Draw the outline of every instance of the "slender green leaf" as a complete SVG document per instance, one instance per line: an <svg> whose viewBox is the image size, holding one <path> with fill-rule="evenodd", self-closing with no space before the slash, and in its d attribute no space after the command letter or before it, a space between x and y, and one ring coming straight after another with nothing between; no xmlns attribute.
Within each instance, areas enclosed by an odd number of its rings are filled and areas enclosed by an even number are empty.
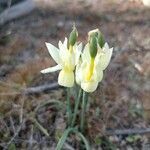
<svg viewBox="0 0 150 150"><path fill-rule="evenodd" d="M61 150L70 132L72 132L76 129L72 128L67 128L69 129L66 129L59 141L57 145L56 150Z"/></svg>
<svg viewBox="0 0 150 150"><path fill-rule="evenodd" d="M87 140L82 133L79 132L75 130L74 131L77 135L78 136L81 138L85 145L86 149L86 150L90 150L89 142Z"/></svg>
<svg viewBox="0 0 150 150"><path fill-rule="evenodd" d="M35 112L37 112L39 108L40 109L41 107L45 107L43 106L50 104L55 104L59 106L59 107L62 106L63 106L62 109L63 107L64 109L64 105L61 101L57 100L49 100L47 101L42 103L35 108Z"/></svg>
<svg viewBox="0 0 150 150"><path fill-rule="evenodd" d="M83 142L84 142L86 150L90 150L90 147L88 141L84 136L83 134L79 132L76 128L69 128L67 129L66 129L59 141L57 145L56 150L61 150L64 144L67 139L67 138L71 132L74 133L79 137L80 137Z"/></svg>
<svg viewBox="0 0 150 150"><path fill-rule="evenodd" d="M82 89L80 88L77 100L75 100L75 105L72 119L71 126L73 127L75 123L78 111L78 106L79 108L80 101L82 94Z"/></svg>
<svg viewBox="0 0 150 150"><path fill-rule="evenodd" d="M33 120L35 124L41 131L42 132L47 136L49 136L49 134L47 130L35 119L33 119Z"/></svg>
<svg viewBox="0 0 150 150"><path fill-rule="evenodd" d="M70 95L70 90L71 89L67 88L67 104L66 102L67 107L66 105L67 111L67 116L68 122L68 126L70 126L72 118L72 112L71 108Z"/></svg>

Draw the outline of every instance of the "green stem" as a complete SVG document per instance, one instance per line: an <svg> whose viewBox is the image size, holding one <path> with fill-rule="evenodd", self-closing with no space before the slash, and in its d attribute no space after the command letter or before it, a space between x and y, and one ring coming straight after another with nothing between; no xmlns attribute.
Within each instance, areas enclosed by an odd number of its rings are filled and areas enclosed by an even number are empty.
<svg viewBox="0 0 150 150"><path fill-rule="evenodd" d="M67 115L68 125L69 127L71 123L72 113L71 109L70 96L70 91L68 87L67 89Z"/></svg>
<svg viewBox="0 0 150 150"><path fill-rule="evenodd" d="M87 101L87 93L85 92L83 92L82 104L81 108L82 106L81 116L80 129L82 133L84 132L85 118L86 107Z"/></svg>
<svg viewBox="0 0 150 150"><path fill-rule="evenodd" d="M71 127L73 127L75 123L77 115L79 105L81 96L82 94L82 89L79 90L77 101L76 99L75 104L74 110L73 117L71 125Z"/></svg>

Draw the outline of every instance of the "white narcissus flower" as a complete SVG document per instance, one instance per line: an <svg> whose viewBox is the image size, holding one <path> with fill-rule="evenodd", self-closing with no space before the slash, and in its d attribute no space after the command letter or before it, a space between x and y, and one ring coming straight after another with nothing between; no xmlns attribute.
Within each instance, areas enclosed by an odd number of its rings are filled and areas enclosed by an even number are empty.
<svg viewBox="0 0 150 150"><path fill-rule="evenodd" d="M108 44L106 42L103 48L98 47L97 53L95 57L96 58L91 57L89 50L89 42L85 47L80 59L80 60L76 68L76 82L80 85L83 90L87 92L91 92L95 91L97 87L99 82L102 80L103 76L103 70L105 70L109 63L112 55L113 48L109 48Z"/></svg>
<svg viewBox="0 0 150 150"><path fill-rule="evenodd" d="M77 65L81 52L82 47L82 43L79 44L79 45L75 43L74 46L71 46L70 44L69 49L67 46L68 40L66 37L63 44L60 40L58 44L59 48L59 49L52 45L53 44L47 43L46 44L46 45L51 56L55 61L58 65L42 70L41 73L48 73L56 71L61 70L58 77L58 84L67 87L72 87L74 84L74 70L76 65Z"/></svg>

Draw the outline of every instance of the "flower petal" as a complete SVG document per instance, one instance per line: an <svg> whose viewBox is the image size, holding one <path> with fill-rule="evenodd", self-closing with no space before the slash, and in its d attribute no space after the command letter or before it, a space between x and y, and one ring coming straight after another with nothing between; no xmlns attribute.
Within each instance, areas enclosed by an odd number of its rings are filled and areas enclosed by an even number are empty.
<svg viewBox="0 0 150 150"><path fill-rule="evenodd" d="M89 51L89 44L86 44L82 54L82 60L87 62L88 64L90 61L90 57L91 59Z"/></svg>
<svg viewBox="0 0 150 150"><path fill-rule="evenodd" d="M82 84L81 82L81 87L84 91L89 92L93 92L97 89L98 83L99 82L83 82Z"/></svg>
<svg viewBox="0 0 150 150"><path fill-rule="evenodd" d="M104 44L104 48L105 50L109 49L109 46L107 42Z"/></svg>
<svg viewBox="0 0 150 150"><path fill-rule="evenodd" d="M79 44L78 45L78 51L80 51L81 53L82 49L83 44L81 43Z"/></svg>
<svg viewBox="0 0 150 150"><path fill-rule="evenodd" d="M109 63L112 55L113 49L114 48L109 48L108 44L106 42L102 50L102 52L99 52L95 59L95 62L96 66L102 70L105 70Z"/></svg>
<svg viewBox="0 0 150 150"><path fill-rule="evenodd" d="M62 42L60 40L58 44L60 51L64 51L65 49L65 48Z"/></svg>
<svg viewBox="0 0 150 150"><path fill-rule="evenodd" d="M80 59L76 67L75 73L76 83L80 85L81 84L82 76L81 63L82 65L82 63Z"/></svg>
<svg viewBox="0 0 150 150"><path fill-rule="evenodd" d="M60 40L58 44L60 50L64 51L68 51L67 45L68 39L66 37L64 41L63 44Z"/></svg>
<svg viewBox="0 0 150 150"><path fill-rule="evenodd" d="M45 43L49 52L51 56L55 61L58 65L60 62L59 53L59 49L54 46L53 45L49 43Z"/></svg>
<svg viewBox="0 0 150 150"><path fill-rule="evenodd" d="M74 84L74 72L73 71L69 71L61 70L59 74L58 80L58 84L65 87L72 87Z"/></svg>
<svg viewBox="0 0 150 150"><path fill-rule="evenodd" d="M109 63L112 55L113 49L112 47L111 49L107 49L107 50L104 55L101 56L100 61L101 69L104 70L105 70Z"/></svg>
<svg viewBox="0 0 150 150"><path fill-rule="evenodd" d="M63 66L65 61L69 56L69 52L66 46L60 41L59 41L58 45L60 50L59 55L60 61L62 65L63 63ZM66 40L65 39L65 41L66 41ZM64 41L64 43L65 43L65 42Z"/></svg>
<svg viewBox="0 0 150 150"><path fill-rule="evenodd" d="M65 39L63 43L63 44L67 50L67 46L68 40L65 36Z"/></svg>
<svg viewBox="0 0 150 150"><path fill-rule="evenodd" d="M100 70L100 68L97 68L97 70L95 67L93 78L94 81L100 82L103 78L103 72L104 71Z"/></svg>
<svg viewBox="0 0 150 150"><path fill-rule="evenodd" d="M61 65L56 65L56 66L45 69L40 71L40 72L44 74L47 73L54 72L62 69Z"/></svg>
<svg viewBox="0 0 150 150"><path fill-rule="evenodd" d="M75 52L76 55L75 60L75 65L77 65L79 61L80 56L82 51L82 44L81 42L78 46L77 44L77 48Z"/></svg>

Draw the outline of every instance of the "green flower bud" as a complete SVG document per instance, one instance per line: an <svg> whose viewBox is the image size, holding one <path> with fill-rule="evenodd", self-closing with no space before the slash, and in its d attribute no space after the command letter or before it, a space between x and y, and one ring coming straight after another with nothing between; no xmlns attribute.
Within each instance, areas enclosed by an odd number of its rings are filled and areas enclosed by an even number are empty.
<svg viewBox="0 0 150 150"><path fill-rule="evenodd" d="M73 46L76 42L77 41L78 33L76 27L74 25L72 32L70 33L69 40L69 44Z"/></svg>
<svg viewBox="0 0 150 150"><path fill-rule="evenodd" d="M92 58L96 58L95 57L97 53L97 39L95 35L94 35L92 36L91 37L89 43L89 48L90 54Z"/></svg>
<svg viewBox="0 0 150 150"><path fill-rule="evenodd" d="M104 38L101 32L98 32L98 38L97 36L98 40L98 43L101 48L103 47L105 43Z"/></svg>
<svg viewBox="0 0 150 150"><path fill-rule="evenodd" d="M99 31L99 29L95 29L93 30L92 30L88 32L88 36L90 37L95 34L96 35Z"/></svg>
<svg viewBox="0 0 150 150"><path fill-rule="evenodd" d="M93 36L98 37L98 33L96 32L94 32L90 34L90 38L91 37Z"/></svg>

